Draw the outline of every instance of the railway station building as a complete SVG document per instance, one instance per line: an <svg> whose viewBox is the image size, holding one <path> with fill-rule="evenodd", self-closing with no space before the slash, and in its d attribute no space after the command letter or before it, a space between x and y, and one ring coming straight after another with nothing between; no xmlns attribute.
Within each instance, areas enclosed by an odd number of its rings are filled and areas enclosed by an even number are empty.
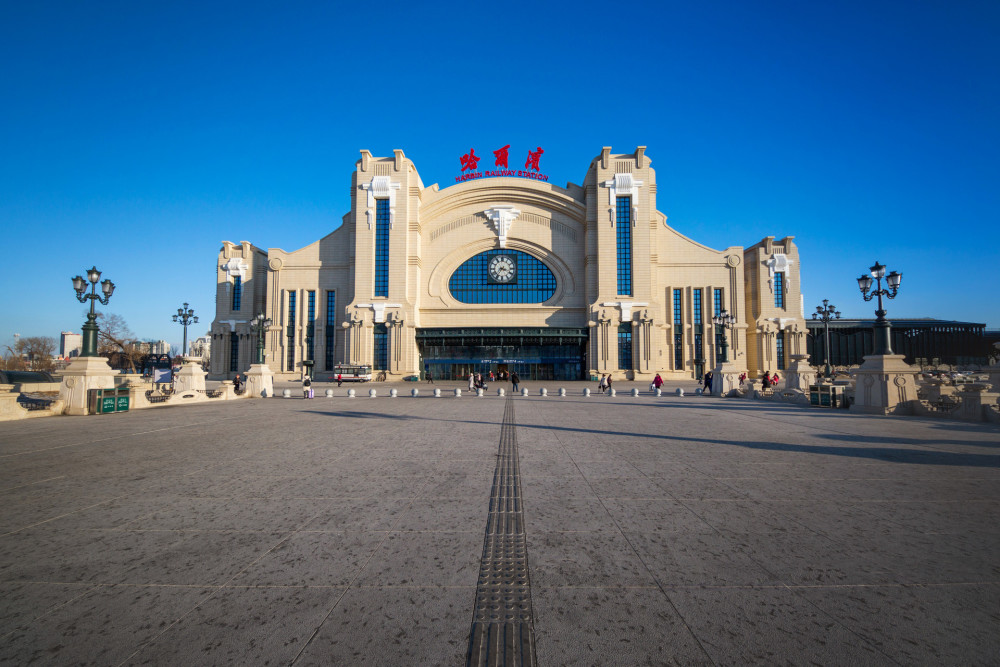
<svg viewBox="0 0 1000 667"><path fill-rule="evenodd" d="M277 379L292 379L310 371L317 380L329 379L338 363L367 365L392 377L466 378L470 372L517 372L525 380L584 380L607 373L618 379L648 380L658 373L666 379L699 377L721 359L723 330L711 321L724 309L737 318L727 335L729 358L754 376L784 369L793 354L806 354L806 325L801 308L799 254L792 236L769 236L750 244L711 249L681 234L657 208L657 181L644 146L622 155L606 147L588 164L582 184L553 185L538 164L542 151L529 150L525 169L508 168L508 146L487 159L471 153L461 156L462 171L448 187L424 186L415 164L398 149L389 157L376 157L363 149L350 177L351 208L334 231L303 248L291 251L244 242L224 242L217 259L217 306L211 329L210 379L228 379L247 370L256 357L257 340L251 320L260 313L272 321L264 336L265 359Z"/></svg>

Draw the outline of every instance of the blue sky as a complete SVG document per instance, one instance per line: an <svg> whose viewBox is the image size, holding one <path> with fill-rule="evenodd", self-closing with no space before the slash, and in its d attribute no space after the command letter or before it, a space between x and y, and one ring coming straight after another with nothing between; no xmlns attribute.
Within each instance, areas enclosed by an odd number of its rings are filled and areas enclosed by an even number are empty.
<svg viewBox="0 0 1000 667"><path fill-rule="evenodd" d="M877 259L904 274L901 292L888 306L889 318L930 316L1000 325L996 211L1000 210L1000 2L902 2L439 3L346 7L325 3L3 2L0 15L0 215L9 280L1 295L0 346L16 332L29 336L80 330L85 310L74 298L70 278L95 264L119 286L107 310L122 315L139 337L180 342L182 331L169 317L185 301L202 317L189 337L205 332L214 314L215 258L223 240L296 250L333 230L348 210L350 175L361 148L386 156L399 147L415 162L425 185L453 183L469 146L484 156L509 143L513 160L530 147L543 146L542 169L555 184L581 183L591 159L607 144L622 153L644 144L657 172L659 208L678 231L707 246L751 245L766 235L797 237L807 313L827 297L848 317L873 317L874 305L862 301L854 279Z"/></svg>

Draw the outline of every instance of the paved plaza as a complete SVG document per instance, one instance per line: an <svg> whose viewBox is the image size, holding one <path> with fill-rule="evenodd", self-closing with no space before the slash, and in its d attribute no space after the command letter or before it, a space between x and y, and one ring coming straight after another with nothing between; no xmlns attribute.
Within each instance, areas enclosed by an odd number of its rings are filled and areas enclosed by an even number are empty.
<svg viewBox="0 0 1000 667"><path fill-rule="evenodd" d="M966 665L1000 663L1000 430L994 425L865 416L775 403L696 396L580 396L584 384L566 383L570 396L521 397L429 396L430 385L399 383L400 398L332 398L300 399L247 400L88 417L62 417L4 423L0 443L0 664L309 665L463 665L479 640L472 624L500 616L500 629L519 631L521 657L541 665L719 664Z"/></svg>

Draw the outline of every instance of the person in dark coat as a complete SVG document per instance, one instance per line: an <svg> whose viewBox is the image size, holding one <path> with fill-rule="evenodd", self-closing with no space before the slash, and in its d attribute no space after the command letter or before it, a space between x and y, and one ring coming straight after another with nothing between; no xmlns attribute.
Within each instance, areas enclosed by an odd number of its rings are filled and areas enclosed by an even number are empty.
<svg viewBox="0 0 1000 667"><path fill-rule="evenodd" d="M705 372L703 383L704 381L704 393L712 394L713 375L712 371Z"/></svg>
<svg viewBox="0 0 1000 667"><path fill-rule="evenodd" d="M510 377L512 384L512 390L517 392L520 379L518 374L515 370L510 373Z"/></svg>

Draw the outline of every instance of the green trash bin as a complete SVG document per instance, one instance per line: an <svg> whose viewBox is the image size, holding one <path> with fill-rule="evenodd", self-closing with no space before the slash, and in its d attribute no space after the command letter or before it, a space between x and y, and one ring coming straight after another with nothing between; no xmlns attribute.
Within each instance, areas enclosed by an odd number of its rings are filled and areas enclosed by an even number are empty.
<svg viewBox="0 0 1000 667"><path fill-rule="evenodd" d="M125 412L129 410L130 404L129 390L126 388L115 388L111 389L93 389L89 391L88 404L90 414L104 414L116 412Z"/></svg>

